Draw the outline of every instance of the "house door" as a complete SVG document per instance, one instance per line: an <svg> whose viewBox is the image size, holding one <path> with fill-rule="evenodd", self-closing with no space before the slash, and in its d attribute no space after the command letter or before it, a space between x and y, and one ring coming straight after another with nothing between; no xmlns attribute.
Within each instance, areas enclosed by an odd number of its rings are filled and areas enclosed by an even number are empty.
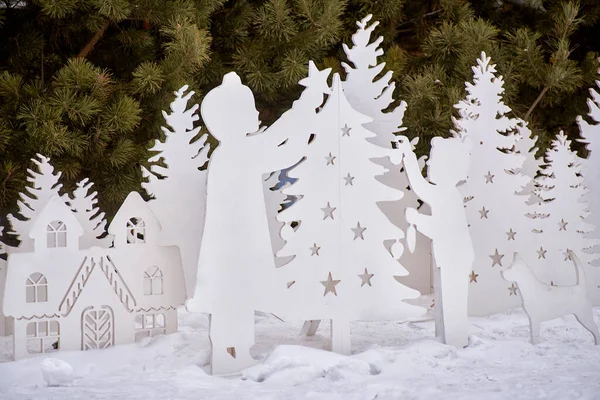
<svg viewBox="0 0 600 400"><path fill-rule="evenodd" d="M89 307L84 310L82 316L82 350L87 350L102 349L110 347L114 345L114 321L112 309L106 305L101 307Z"/></svg>

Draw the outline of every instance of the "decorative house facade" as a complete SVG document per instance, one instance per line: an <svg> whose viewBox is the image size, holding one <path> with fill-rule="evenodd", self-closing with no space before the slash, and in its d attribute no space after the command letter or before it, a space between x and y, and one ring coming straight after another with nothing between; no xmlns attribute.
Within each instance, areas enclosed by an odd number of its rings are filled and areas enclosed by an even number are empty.
<svg viewBox="0 0 600 400"><path fill-rule="evenodd" d="M184 303L186 296L179 248L158 246L157 237L162 227L138 193L130 193L111 223L108 231L115 236L113 249L94 247L84 250L79 250L79 239L83 234L83 230L74 214L57 195L52 198L33 223L29 236L34 242L34 252L9 254L3 310L6 316L14 318L14 358L19 359L31 354L44 353L60 350L86 350L107 348L114 345L132 343L147 337L177 331L177 316L176 307Z"/></svg>

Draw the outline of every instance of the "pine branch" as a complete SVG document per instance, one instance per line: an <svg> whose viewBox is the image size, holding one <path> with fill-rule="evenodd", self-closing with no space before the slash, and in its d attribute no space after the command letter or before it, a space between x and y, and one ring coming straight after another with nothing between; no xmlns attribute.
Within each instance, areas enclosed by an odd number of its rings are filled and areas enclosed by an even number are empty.
<svg viewBox="0 0 600 400"><path fill-rule="evenodd" d="M524 121L529 121L529 118L531 114L536 107L540 102L546 93L548 92L549 88L548 86L545 86L543 90L540 93L534 102L530 107L524 117Z"/></svg>
<svg viewBox="0 0 600 400"><path fill-rule="evenodd" d="M94 47L102 37L110 25L110 20L107 20L81 50L77 57L80 58L86 58L91 51L92 51Z"/></svg>

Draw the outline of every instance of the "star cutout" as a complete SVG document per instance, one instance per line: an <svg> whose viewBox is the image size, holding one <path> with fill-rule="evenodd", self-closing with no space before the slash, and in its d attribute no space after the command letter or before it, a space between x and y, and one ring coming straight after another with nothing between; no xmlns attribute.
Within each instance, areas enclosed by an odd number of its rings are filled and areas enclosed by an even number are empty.
<svg viewBox="0 0 600 400"><path fill-rule="evenodd" d="M486 210L484 206L481 211L480 209L479 211L480 215L480 219L488 219L488 216L489 210Z"/></svg>
<svg viewBox="0 0 600 400"><path fill-rule="evenodd" d="M473 270L470 275L470 280L469 284L470 283L472 282L477 283L477 278L479 275L480 274L476 274Z"/></svg>
<svg viewBox="0 0 600 400"><path fill-rule="evenodd" d="M517 288L513 282L510 287L508 287L509 292L509 296L515 295L516 297L517 293Z"/></svg>
<svg viewBox="0 0 600 400"><path fill-rule="evenodd" d="M305 87L324 93L330 94L331 90L327 82L328 77L332 69L328 68L321 71L319 71L313 61L309 61L308 77L303 79L299 81L299 84Z"/></svg>
<svg viewBox="0 0 600 400"><path fill-rule="evenodd" d="M358 238L364 240L363 234L366 229L366 227L362 227L360 226L360 222L358 222L356 228L351 228L351 229L354 233L354 239L352 240L356 240Z"/></svg>
<svg viewBox="0 0 600 400"><path fill-rule="evenodd" d="M333 213L336 209L336 207L331 207L330 203L328 201L326 207L320 209L324 212L324 215L323 220L327 219L328 217L332 219L332 220L334 219L333 214Z"/></svg>
<svg viewBox="0 0 600 400"><path fill-rule="evenodd" d="M361 287L367 284L372 287L371 282L371 278L375 275L373 274L369 274L367 268L365 268L364 273L365 274L359 274L358 276L362 279L361 286Z"/></svg>
<svg viewBox="0 0 600 400"><path fill-rule="evenodd" d="M342 129L341 127L342 133L342 137L345 136L350 136L350 130L353 129L346 124L345 125Z"/></svg>
<svg viewBox="0 0 600 400"><path fill-rule="evenodd" d="M353 179L354 181L355 177L351 176L349 172L348 175L345 177L342 178L345 180L345 186L349 185L353 186Z"/></svg>
<svg viewBox="0 0 600 400"><path fill-rule="evenodd" d="M319 251L321 248L321 247L316 245L316 243L314 243L313 247L310 248L311 252L311 256L315 256L313 255L319 256Z"/></svg>
<svg viewBox="0 0 600 400"><path fill-rule="evenodd" d="M571 253L573 252L569 249L566 249L566 250L563 254L565 257L564 261L571 260L572 260Z"/></svg>
<svg viewBox="0 0 600 400"><path fill-rule="evenodd" d="M559 231L564 231L562 230L566 231L567 230L566 225L567 227L568 222L565 222L564 219L561 219L561 222L559 222Z"/></svg>
<svg viewBox="0 0 600 400"><path fill-rule="evenodd" d="M509 232L506 233L508 237L508 241L512 240L516 240L515 239L516 232L514 232L511 227L509 231Z"/></svg>
<svg viewBox="0 0 600 400"><path fill-rule="evenodd" d="M327 161L327 165L334 165L334 161L336 157L337 156L333 156L331 152L330 152L328 156L325 157Z"/></svg>
<svg viewBox="0 0 600 400"><path fill-rule="evenodd" d="M497 265L502 266L502 259L504 256L503 254L499 254L497 249L495 249L495 253L494 254L489 256L492 260L493 262L492 267L494 267L497 263Z"/></svg>
<svg viewBox="0 0 600 400"><path fill-rule="evenodd" d="M484 176L486 179L486 184L489 183L493 183L493 178L496 176L490 173L492 172L488 171L489 172L485 175Z"/></svg>
<svg viewBox="0 0 600 400"><path fill-rule="evenodd" d="M545 260L546 258L546 254L547 250L544 250L541 246L539 250L537 250L538 255L538 259L544 258Z"/></svg>
<svg viewBox="0 0 600 400"><path fill-rule="evenodd" d="M340 280L333 280L331 272L329 272L327 281L320 281L321 284L325 287L324 296L325 296L330 292L337 296L337 294L335 286L340 283Z"/></svg>

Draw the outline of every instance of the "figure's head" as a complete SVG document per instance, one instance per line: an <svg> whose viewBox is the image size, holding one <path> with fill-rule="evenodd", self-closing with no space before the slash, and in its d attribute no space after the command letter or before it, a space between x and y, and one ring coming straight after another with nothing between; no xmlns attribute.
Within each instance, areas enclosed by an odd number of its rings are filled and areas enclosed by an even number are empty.
<svg viewBox="0 0 600 400"><path fill-rule="evenodd" d="M513 255L513 259L511 265L505 270L501 272L502 277L507 281L518 282L522 276L523 276L529 273L528 267L524 260L520 257L518 253L515 252Z"/></svg>
<svg viewBox="0 0 600 400"><path fill-rule="evenodd" d="M212 135L220 141L242 137L259 130L259 114L256 108L253 93L248 87L242 84L238 75L232 71L224 76L222 84L208 92L204 98L201 107L201 113L205 125Z"/></svg>
<svg viewBox="0 0 600 400"><path fill-rule="evenodd" d="M438 184L450 184L455 185L462 180L467 179L472 143L469 138L462 139L458 138L446 138L436 137L432 139L430 157L427 163L428 167L428 176L431 182Z"/></svg>

